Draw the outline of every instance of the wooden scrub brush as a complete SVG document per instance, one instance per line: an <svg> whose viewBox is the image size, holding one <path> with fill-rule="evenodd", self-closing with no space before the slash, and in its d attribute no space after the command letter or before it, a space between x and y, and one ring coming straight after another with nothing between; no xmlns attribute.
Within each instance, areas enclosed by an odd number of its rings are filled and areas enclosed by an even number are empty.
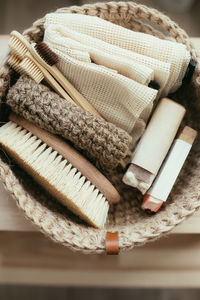
<svg viewBox="0 0 200 300"><path fill-rule="evenodd" d="M119 194L109 181L88 161L69 145L64 141L16 115L12 112L9 117L10 121L0 128L0 143L4 149L6 149L11 156L50 193L65 206L88 223L97 228L103 227L106 222L109 207L109 203L117 203L120 199Z"/></svg>

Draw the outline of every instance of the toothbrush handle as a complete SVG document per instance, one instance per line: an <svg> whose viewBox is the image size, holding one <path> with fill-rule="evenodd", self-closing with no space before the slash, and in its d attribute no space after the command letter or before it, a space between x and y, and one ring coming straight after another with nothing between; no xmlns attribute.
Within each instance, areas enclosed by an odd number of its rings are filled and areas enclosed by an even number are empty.
<svg viewBox="0 0 200 300"><path fill-rule="evenodd" d="M32 55L27 53L26 56L28 56L37 66L41 71L42 72L46 82L63 98L69 101L73 104L77 105L66 92L58 83L48 71L40 64L37 61Z"/></svg>
<svg viewBox="0 0 200 300"><path fill-rule="evenodd" d="M67 92L76 103L78 105L84 109L91 112L93 115L100 116L99 112L78 92L75 88L65 77L58 69L55 65L53 66L51 66L52 72L53 70L52 74L61 85Z"/></svg>
<svg viewBox="0 0 200 300"><path fill-rule="evenodd" d="M34 47L33 43L29 48L29 50L31 54L39 64L49 72L57 81L62 87L71 97L77 105L90 112L94 115L96 116L100 116L99 112L89 103L87 99L82 96L75 88L65 77L58 69L55 65L51 66L44 61L38 53Z"/></svg>

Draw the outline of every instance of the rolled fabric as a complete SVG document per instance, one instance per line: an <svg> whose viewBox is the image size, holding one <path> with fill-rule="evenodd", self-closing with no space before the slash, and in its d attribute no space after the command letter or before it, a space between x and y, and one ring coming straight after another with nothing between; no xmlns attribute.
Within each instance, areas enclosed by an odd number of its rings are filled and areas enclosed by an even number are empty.
<svg viewBox="0 0 200 300"><path fill-rule="evenodd" d="M75 59L59 50L54 45L53 43L47 43L58 56L60 60L57 66L62 73L81 94L93 105L103 118L128 132L132 137L134 144L140 136L134 131L134 127L137 126L137 122L144 110L153 103L157 95L158 91L141 84L140 84L133 80L115 72L103 66L97 65L93 63L88 63Z"/></svg>
<svg viewBox="0 0 200 300"><path fill-rule="evenodd" d="M114 70L120 74L130 78L142 84L147 85L149 84L151 80L154 80L154 70L144 65L139 63L135 60L126 58L127 57L119 55L120 49L117 47L112 47L110 48L114 48L113 51L106 51L106 48L110 45L101 45L107 43L100 41L96 38L90 37L84 34L81 34L64 26L60 25L48 25L45 31L44 37L44 41L48 44L53 44L55 48L72 57L81 61L83 61L83 54L85 57L85 62L93 62L99 65L101 65ZM99 42L102 44L98 47ZM87 60L89 56L90 60Z"/></svg>
<svg viewBox="0 0 200 300"><path fill-rule="evenodd" d="M174 92L181 84L190 60L190 54L187 50L185 45L167 40L163 40L148 34L133 31L97 17L79 14L53 13L46 15L46 26L50 24L60 24L83 34L90 36L119 47L123 49L130 50L142 55L157 59L164 62L170 63L171 65L170 77L166 86L166 92Z"/></svg>
<svg viewBox="0 0 200 300"><path fill-rule="evenodd" d="M58 24L54 25L48 25L48 18L44 25L45 26L44 41L51 46L56 49L62 51L66 54L71 56L76 59L81 60L79 55L75 56L71 54L71 50L72 38L76 44L76 48L81 49L85 53L86 50L91 59L98 64L106 66L113 69L114 67L121 74L131 78L138 82L143 84L148 83L150 71L149 70L153 71L154 80L159 84L160 88L160 94L167 95L168 91L167 92L166 87L170 74L171 64L139 54L119 47L90 36L85 34L80 33L67 27ZM128 70L125 68L128 64ZM133 71L130 71L132 67Z"/></svg>
<svg viewBox="0 0 200 300"><path fill-rule="evenodd" d="M40 127L47 130L53 134L57 134L72 142L75 148L83 151L84 155L88 158L98 167L104 170L114 169L126 156L129 150L129 145L131 141L131 137L125 131L106 121L99 117L94 116L88 112L83 110L79 107L72 104L68 101L59 97L56 93L50 91L49 88L41 84L36 84L33 80L28 77L23 75L18 80L9 90L7 96L7 103L15 113L34 123Z"/></svg>

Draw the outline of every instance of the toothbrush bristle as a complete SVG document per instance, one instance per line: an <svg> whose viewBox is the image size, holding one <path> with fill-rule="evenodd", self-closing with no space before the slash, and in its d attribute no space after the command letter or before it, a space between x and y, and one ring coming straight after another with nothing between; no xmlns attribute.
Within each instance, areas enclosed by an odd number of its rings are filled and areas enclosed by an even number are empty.
<svg viewBox="0 0 200 300"><path fill-rule="evenodd" d="M11 49L12 54L19 57L19 58L23 59L27 51L27 49L25 45L16 37L13 35L11 35L9 41L9 46Z"/></svg>
<svg viewBox="0 0 200 300"><path fill-rule="evenodd" d="M103 195L103 194L75 168L55 150L48 146L41 140L30 132L14 122L11 121L0 127L0 143L16 161L46 189L50 193L59 201L88 223L98 228L102 228L106 222L109 206L107 199Z"/></svg>
<svg viewBox="0 0 200 300"><path fill-rule="evenodd" d="M37 66L27 57L25 57L21 62L19 65L19 69L20 73L26 74L33 79L36 83L40 83L44 78L43 74Z"/></svg>
<svg viewBox="0 0 200 300"><path fill-rule="evenodd" d="M14 55L11 55L8 60L8 64L19 73L20 73L20 70L19 65L21 62L21 60L19 59L20 58Z"/></svg>
<svg viewBox="0 0 200 300"><path fill-rule="evenodd" d="M45 62L51 66L52 66L58 63L59 62L59 58L56 53L53 52L47 44L43 42L38 42L40 43L35 44L35 46L34 46L36 50L41 57Z"/></svg>

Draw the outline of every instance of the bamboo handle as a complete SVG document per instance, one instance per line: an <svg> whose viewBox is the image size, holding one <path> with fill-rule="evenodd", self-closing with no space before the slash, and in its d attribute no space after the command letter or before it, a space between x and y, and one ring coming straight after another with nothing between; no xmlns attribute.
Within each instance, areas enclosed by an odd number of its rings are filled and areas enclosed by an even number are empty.
<svg viewBox="0 0 200 300"><path fill-rule="evenodd" d="M96 116L100 116L100 115L96 109L78 92L75 88L64 76L57 68L56 66L51 66L51 67L54 72L53 74L54 76L75 102L78 105L87 111L91 112L92 114Z"/></svg>
<svg viewBox="0 0 200 300"><path fill-rule="evenodd" d="M28 53L25 55L33 61L33 62L41 71L42 72L46 82L63 98L69 101L73 104L76 105L76 104L66 92L57 82L47 70L39 63L38 62L30 53Z"/></svg>

